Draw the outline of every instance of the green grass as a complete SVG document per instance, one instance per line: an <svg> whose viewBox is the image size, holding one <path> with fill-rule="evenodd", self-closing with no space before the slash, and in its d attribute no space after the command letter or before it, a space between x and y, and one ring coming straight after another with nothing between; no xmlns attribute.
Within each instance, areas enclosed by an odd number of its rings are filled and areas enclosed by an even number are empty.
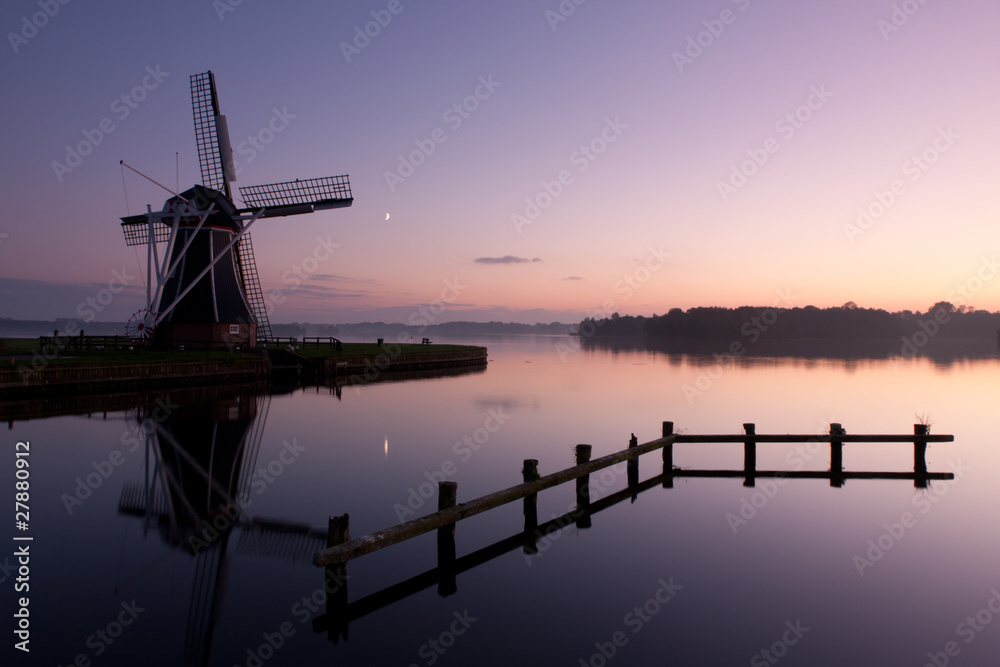
<svg viewBox="0 0 1000 667"><path fill-rule="evenodd" d="M196 361L208 359L229 359L254 358L249 354L222 350L208 351L189 350L181 352L150 349L88 350L84 351L64 350L47 361L53 364L184 361ZM341 352L336 352L333 346L321 345L304 345L299 341L296 352L309 358L335 357L339 358L372 357L381 353L397 352L396 346L390 343L381 348L375 343L343 343ZM11 366L11 356L15 357L15 364L31 361L34 355L42 352L37 338L0 338L0 367ZM411 354L467 351L479 349L475 346L459 345L445 345L399 344L398 354ZM270 345L272 349L276 347L287 348L288 344L284 343L278 346Z"/></svg>
<svg viewBox="0 0 1000 667"><path fill-rule="evenodd" d="M43 355L50 364L144 362L181 361L201 361L207 359L241 359L240 353L222 350L214 351L188 351L178 352L162 350L132 349L85 350L81 351L65 349L53 357L50 350L43 350L37 338L0 338L0 367L9 367L13 356L15 365L33 361L35 353ZM243 358L250 356L244 353Z"/></svg>
<svg viewBox="0 0 1000 667"><path fill-rule="evenodd" d="M381 348L375 343L343 343L341 352L335 351L334 347L325 345L316 346L311 344L305 346L300 342L296 351L300 355L310 358L321 358L334 357L341 358L375 356L381 353L392 354L413 354L470 351L478 349L477 346L436 344L427 345L417 344L397 344L387 343Z"/></svg>

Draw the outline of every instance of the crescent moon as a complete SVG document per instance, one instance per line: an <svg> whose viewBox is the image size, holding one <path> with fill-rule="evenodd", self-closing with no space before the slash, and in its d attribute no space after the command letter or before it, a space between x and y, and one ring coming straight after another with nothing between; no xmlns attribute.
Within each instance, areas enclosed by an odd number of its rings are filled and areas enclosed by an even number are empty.
<svg viewBox="0 0 1000 667"><path fill-rule="evenodd" d="M389 220L390 216L390 215L387 211L386 215L385 220Z"/></svg>

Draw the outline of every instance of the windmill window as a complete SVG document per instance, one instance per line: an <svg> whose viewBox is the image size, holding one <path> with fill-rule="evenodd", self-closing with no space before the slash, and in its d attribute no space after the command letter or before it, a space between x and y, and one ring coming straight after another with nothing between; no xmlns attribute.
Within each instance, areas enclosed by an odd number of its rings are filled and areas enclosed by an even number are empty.
<svg viewBox="0 0 1000 667"><path fill-rule="evenodd" d="M231 324L229 328L229 333L232 334L236 335L240 334L240 325L238 324Z"/></svg>

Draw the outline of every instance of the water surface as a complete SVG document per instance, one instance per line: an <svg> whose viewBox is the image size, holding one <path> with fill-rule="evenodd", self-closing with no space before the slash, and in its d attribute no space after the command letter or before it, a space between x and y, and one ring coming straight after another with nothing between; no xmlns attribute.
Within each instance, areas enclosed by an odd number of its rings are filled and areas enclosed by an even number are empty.
<svg viewBox="0 0 1000 667"><path fill-rule="evenodd" d="M950 650L950 664L991 665L1000 650L999 533L993 520L1000 505L995 413L998 360L994 354L968 358L740 357L587 347L570 352L565 337L499 338L470 341L490 347L487 371L436 379L299 390L272 396L238 392L198 404L162 394L159 414L147 408L12 422L5 439L31 442L31 664L276 665L734 665L739 664L922 665ZM425 535L349 563L348 599L373 602L346 622L327 612L322 571L307 561L322 544L329 516L349 513L351 536L359 536L437 509L427 491L441 477L457 482L459 502L521 482L522 460L536 458L542 475L571 466L576 443L592 444L594 458L658 436L665 419L685 433L738 433L748 421L761 433L823 433L836 421L850 433L910 433L919 417L932 422L932 433L954 434L955 442L928 446L928 469L956 476L921 488L906 480L802 480L676 479L670 489L659 483L592 514L586 528L567 518L530 553L510 544L493 547L501 554L445 582L415 579L406 591L392 586L437 567L435 535ZM520 502L459 523L456 542L459 558L519 534L524 524ZM847 444L843 468L855 471L913 471L913 446L908 444ZM760 444L758 470L827 470L830 446ZM678 444L673 464L686 469L742 469L743 446ZM538 496L539 523L574 509L576 488L569 483ZM627 489L626 469L622 465L591 477L592 504ZM640 481L661 475L661 456L655 452L639 460ZM219 510L228 494L245 506L234 524ZM142 420L158 433L156 452L142 435ZM219 536L198 526L203 519L224 527Z"/></svg>

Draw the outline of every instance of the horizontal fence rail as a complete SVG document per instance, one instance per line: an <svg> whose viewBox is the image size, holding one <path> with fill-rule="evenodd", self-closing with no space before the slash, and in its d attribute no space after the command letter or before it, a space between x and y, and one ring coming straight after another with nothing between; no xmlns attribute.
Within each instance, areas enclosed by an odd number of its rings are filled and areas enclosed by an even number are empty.
<svg viewBox="0 0 1000 667"><path fill-rule="evenodd" d="M947 435L916 434L910 435L850 435L846 434L798 435L769 435L765 434L721 435L686 435L682 434L676 436L676 443L796 443L808 442L877 443L942 442L951 442L955 439L953 435Z"/></svg>
<svg viewBox="0 0 1000 667"><path fill-rule="evenodd" d="M525 460L524 483L480 497L465 503L455 504L456 486L452 481L439 483L439 511L359 538L347 539L347 515L337 518L343 528L339 535L329 534L329 547L315 553L313 563L317 566L345 566L350 560L437 529L439 533L439 550L443 534L450 532L453 553L454 527L458 521L524 498L526 519L534 510L535 497L541 491L576 479L578 503L589 508L588 475L624 461L629 464L629 486L638 478L638 456L659 449L663 450L663 486L672 487L674 478L695 477L743 477L747 486L752 486L756 477L780 477L807 479L829 479L832 486L842 486L846 479L911 479L919 489L925 487L928 480L952 479L951 473L928 473L924 456L929 442L953 442L954 435L929 435L927 425L915 423L913 435L847 435L840 424L831 424L830 434L784 435L755 434L755 424L744 424L745 435L690 435L673 433L673 422L663 422L662 437L640 445L633 434L629 448L590 461L590 445L577 445L577 465L539 478L535 470L538 461ZM800 442L830 442L831 462L830 471L756 471L756 444L761 443L795 443ZM914 448L914 469L912 473L849 472L842 469L842 448L845 443L912 443ZM744 443L744 470L704 471L676 469L673 464L673 446L681 443Z"/></svg>
<svg viewBox="0 0 1000 667"><path fill-rule="evenodd" d="M343 543L318 552L314 558L314 565L322 566L345 562L399 542L449 525L499 506L536 494L541 491L578 478L673 443L676 436L662 438L542 477L535 481L523 483L438 512Z"/></svg>

